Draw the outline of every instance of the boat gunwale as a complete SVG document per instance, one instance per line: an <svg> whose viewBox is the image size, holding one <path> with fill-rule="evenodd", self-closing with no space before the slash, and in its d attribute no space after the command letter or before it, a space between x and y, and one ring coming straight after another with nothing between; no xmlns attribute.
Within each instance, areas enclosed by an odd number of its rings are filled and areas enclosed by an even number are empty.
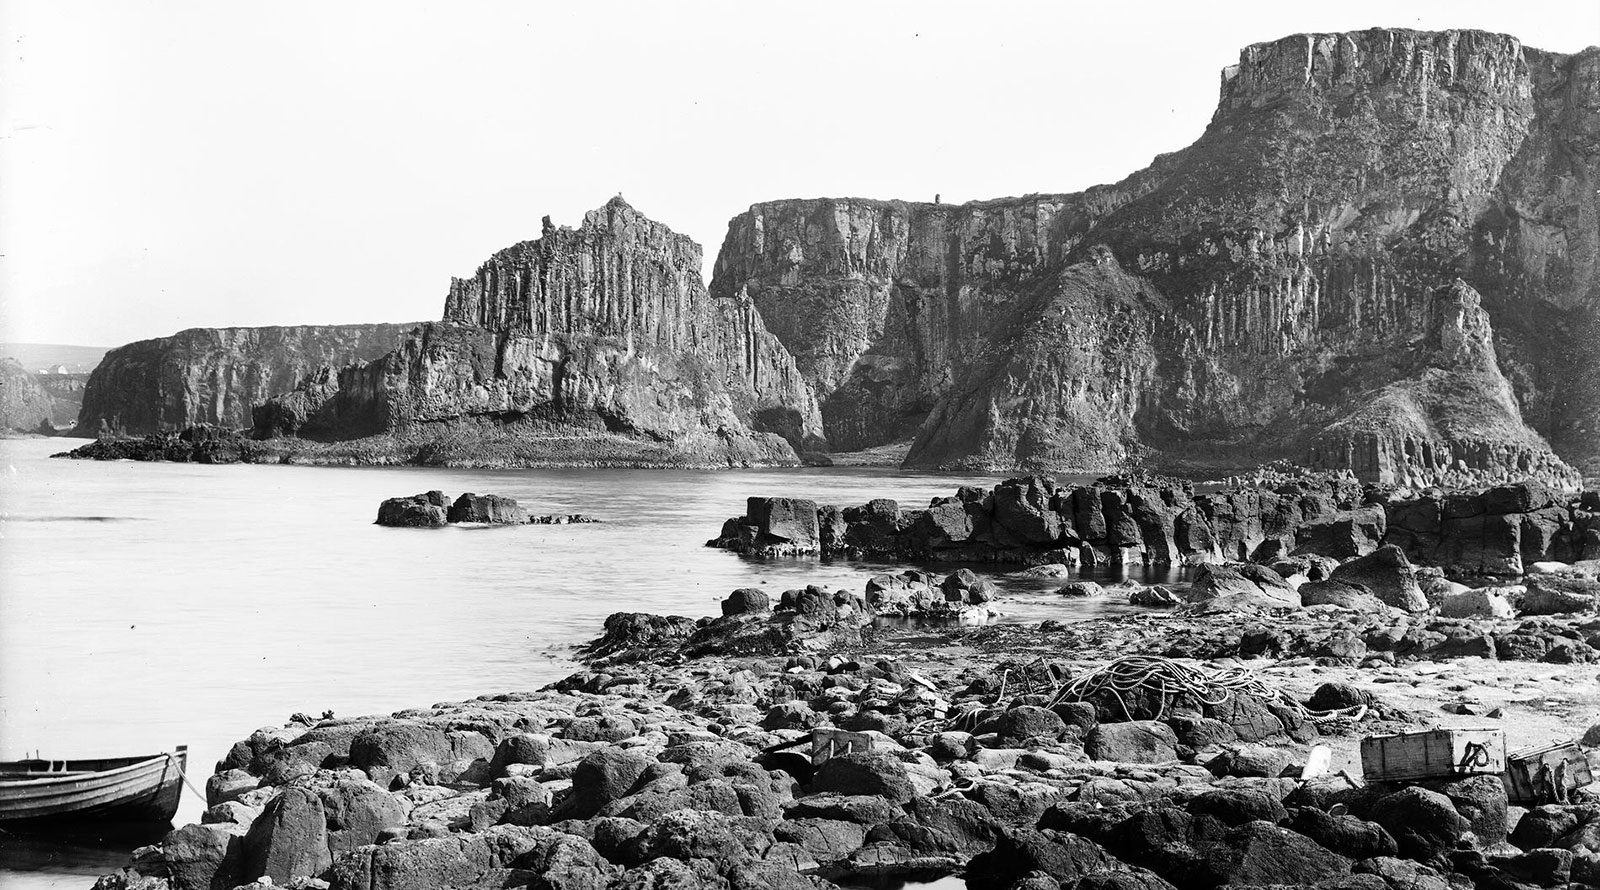
<svg viewBox="0 0 1600 890"><path fill-rule="evenodd" d="M0 788L28 787L84 781L92 777L111 777L131 771L149 767L159 760L169 763L184 756L187 752L164 752L149 756L130 764L108 770L53 774L47 773L40 773L38 778L7 778L0 774ZM180 772L184 768L180 763Z"/></svg>

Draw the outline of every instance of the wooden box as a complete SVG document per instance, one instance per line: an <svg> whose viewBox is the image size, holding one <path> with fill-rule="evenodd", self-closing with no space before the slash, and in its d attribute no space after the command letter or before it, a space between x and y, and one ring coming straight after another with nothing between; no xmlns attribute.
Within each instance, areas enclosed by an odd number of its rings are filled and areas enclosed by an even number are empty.
<svg viewBox="0 0 1600 890"><path fill-rule="evenodd" d="M1522 749L1508 755L1506 782L1510 801L1516 803L1552 803L1549 788L1541 789L1540 773L1545 766L1549 768L1551 778L1558 775L1562 778L1559 798L1564 801L1566 792L1589 785L1594 779L1588 758L1574 741L1569 740L1548 745Z"/></svg>
<svg viewBox="0 0 1600 890"><path fill-rule="evenodd" d="M1363 772L1367 781L1391 781L1479 774L1500 774L1506 770L1506 750L1503 730L1495 728L1441 728L1432 730L1367 737L1360 743Z"/></svg>

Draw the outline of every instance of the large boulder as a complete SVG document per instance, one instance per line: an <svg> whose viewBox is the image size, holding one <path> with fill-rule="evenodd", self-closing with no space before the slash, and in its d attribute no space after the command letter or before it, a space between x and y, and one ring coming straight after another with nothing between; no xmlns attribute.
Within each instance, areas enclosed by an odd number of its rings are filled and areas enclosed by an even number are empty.
<svg viewBox="0 0 1600 890"><path fill-rule="evenodd" d="M1399 547L1386 544L1369 555L1346 562L1333 572L1331 580L1362 585L1386 604L1410 612L1420 612L1428 609L1428 602L1421 589L1416 570Z"/></svg>
<svg viewBox="0 0 1600 890"><path fill-rule="evenodd" d="M1036 476L1007 479L993 489L993 516L998 537L1008 539L1000 542L1007 544L1042 545L1055 542L1063 536L1063 519L1052 507L1053 481Z"/></svg>
<svg viewBox="0 0 1600 890"><path fill-rule="evenodd" d="M319 791L326 818L328 851L335 856L375 842L384 831L404 825L406 820L406 811L395 796L369 781L342 779Z"/></svg>
<svg viewBox="0 0 1600 890"><path fill-rule="evenodd" d="M472 493L463 493L452 503L447 512L447 520L452 523L523 524L528 521L528 514L514 499L495 495L479 495Z"/></svg>
<svg viewBox="0 0 1600 890"><path fill-rule="evenodd" d="M1001 830L993 849L972 858L966 871L967 886L972 890L1009 890L1030 873L1041 872L1065 886L1072 886L1074 881L1087 875L1116 868L1119 864L1093 841L1067 832L1026 828L1010 828Z"/></svg>
<svg viewBox="0 0 1600 890"><path fill-rule="evenodd" d="M582 759L573 770L571 790L560 815L581 819L593 818L607 803L626 797L653 761L644 755L631 750L613 747L607 747L595 751Z"/></svg>
<svg viewBox="0 0 1600 890"><path fill-rule="evenodd" d="M243 875L248 881L268 876L274 884L284 884L295 878L319 876L332 865L325 808L319 795L309 788L291 787L269 802L259 817L254 820L245 839Z"/></svg>
<svg viewBox="0 0 1600 890"><path fill-rule="evenodd" d="M1597 598L1600 593L1600 582L1576 576L1556 575L1535 575L1527 577L1527 591L1521 599L1520 608L1523 615L1543 615L1587 612L1595 609Z"/></svg>
<svg viewBox="0 0 1600 890"><path fill-rule="evenodd" d="M1277 574L1265 566L1246 564L1242 565L1203 565L1185 599L1205 611L1256 611L1300 608L1301 602L1299 594Z"/></svg>
<svg viewBox="0 0 1600 890"><path fill-rule="evenodd" d="M1468 821L1459 814L1448 796L1419 786L1411 786L1381 798L1372 806L1371 819L1389 832L1397 842L1402 856L1424 862L1433 860L1454 849L1469 827Z"/></svg>
<svg viewBox="0 0 1600 890"><path fill-rule="evenodd" d="M217 888L229 888L246 882L243 873L244 830L234 824L189 824L174 830L164 837L160 845L160 862L167 869L173 890L213 890Z"/></svg>
<svg viewBox="0 0 1600 890"><path fill-rule="evenodd" d="M752 497L747 500L747 517L767 542L780 542L786 547L798 552L811 552L820 549L820 534L817 503L805 499Z"/></svg>
<svg viewBox="0 0 1600 890"><path fill-rule="evenodd" d="M1511 618L1515 612L1506 597L1491 588L1480 588L1444 596L1438 603L1441 616L1451 618Z"/></svg>
<svg viewBox="0 0 1600 890"><path fill-rule="evenodd" d="M1465 819L1479 846L1486 847L1505 842L1508 832L1508 794L1500 776L1475 775L1457 778L1432 780L1421 783L1425 787L1447 797L1458 814Z"/></svg>
<svg viewBox="0 0 1600 890"><path fill-rule="evenodd" d="M380 505L375 524L396 527L443 527L449 523L444 494L439 491L430 491L425 493L404 497L386 499Z"/></svg>
<svg viewBox="0 0 1600 890"><path fill-rule="evenodd" d="M1186 870L1188 879L1175 882L1182 886L1199 887L1269 885L1309 886L1350 874L1351 862L1305 836L1267 821L1252 821L1229 830L1220 841L1197 846L1197 858Z"/></svg>
<svg viewBox="0 0 1600 890"><path fill-rule="evenodd" d="M756 613L771 612L771 603L769 595L763 590L759 588L741 588L733 591L720 605L723 616Z"/></svg>
<svg viewBox="0 0 1600 890"><path fill-rule="evenodd" d="M1101 723L1089 732L1084 742L1085 753L1096 760L1130 763L1166 763L1177 759L1177 737L1172 728L1164 723L1153 721L1133 721L1120 723Z"/></svg>
<svg viewBox="0 0 1600 890"><path fill-rule="evenodd" d="M1308 582L1301 585L1298 590L1303 606L1330 605L1357 612L1378 613L1388 612L1388 605L1363 585L1341 581L1327 580Z"/></svg>
<svg viewBox="0 0 1600 890"><path fill-rule="evenodd" d="M916 794L904 764L891 754L879 750L831 757L819 767L811 785L812 792L828 792L844 795L868 795L884 797L902 803L911 800Z"/></svg>

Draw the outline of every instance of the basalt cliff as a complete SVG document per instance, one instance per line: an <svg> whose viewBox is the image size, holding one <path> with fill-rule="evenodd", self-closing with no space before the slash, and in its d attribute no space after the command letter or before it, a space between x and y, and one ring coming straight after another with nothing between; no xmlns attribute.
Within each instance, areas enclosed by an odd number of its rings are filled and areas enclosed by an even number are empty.
<svg viewBox="0 0 1600 890"><path fill-rule="evenodd" d="M1592 469L1600 457L1595 359L1600 303L1600 182L1600 48L1568 56L1526 48L1510 36L1468 31L1429 33L1382 29L1356 33L1300 35L1250 47L1223 73L1219 108L1200 140L1118 183L1081 192L952 205L852 199L758 203L731 223L710 288L715 296L749 298L796 359L816 395L830 443L843 450L914 439L907 463L919 467L1097 469L1134 459L1171 464L1290 458L1390 482L1571 474L1549 451Z"/></svg>
<svg viewBox="0 0 1600 890"><path fill-rule="evenodd" d="M92 436L103 430L142 436L194 426L251 427L253 406L294 388L304 377L327 365L341 365L373 358L389 352L412 325L359 324L347 325L262 327L254 328L189 329L167 337L134 342L110 351L89 376L76 429Z"/></svg>
<svg viewBox="0 0 1600 890"><path fill-rule="evenodd" d="M589 213L577 229L544 224L542 236L495 253L471 278L452 281L442 320L413 329L392 352L366 363L319 371L297 389L256 409L257 433L329 440L383 437L391 448L429 462L513 464L706 465L795 463L797 452L823 447L821 421L810 390L788 351L767 331L754 305L742 297L712 298L701 280L702 253L697 243L642 215L619 197Z"/></svg>
<svg viewBox="0 0 1600 890"><path fill-rule="evenodd" d="M451 284L442 320L414 328L372 353L322 354L283 373L239 373L211 347L141 359L119 349L96 374L139 379L114 393L91 382L80 428L94 430L101 417L135 432L182 422L254 423L256 435L344 449L347 458L503 464L723 465L793 462L806 455L903 445L908 467L1089 472L1150 466L1209 473L1278 459L1395 485L1479 486L1532 478L1570 488L1600 461L1600 47L1567 56L1525 47L1506 34L1380 30L1296 36L1248 47L1222 74L1219 107L1199 140L1116 183L1073 193L951 204L853 199L784 200L757 204L731 221L708 288L702 284L700 246L615 199L571 229L545 225L542 236L496 253L473 276Z"/></svg>

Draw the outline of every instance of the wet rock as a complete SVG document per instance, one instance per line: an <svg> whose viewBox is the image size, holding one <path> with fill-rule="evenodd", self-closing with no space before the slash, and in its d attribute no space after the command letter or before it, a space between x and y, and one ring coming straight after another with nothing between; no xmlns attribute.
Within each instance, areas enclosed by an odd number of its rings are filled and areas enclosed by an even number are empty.
<svg viewBox="0 0 1600 890"><path fill-rule="evenodd" d="M875 751L833 757L819 767L811 785L812 792L829 792L842 795L873 795L904 803L916 795L904 763L888 753Z"/></svg>
<svg viewBox="0 0 1600 890"><path fill-rule="evenodd" d="M820 531L818 523L818 507L814 501L801 499L752 497L747 500L747 516L763 539L781 542L791 552L815 552L820 544Z"/></svg>
<svg viewBox="0 0 1600 890"><path fill-rule="evenodd" d="M1102 723L1089 732L1084 742L1085 752L1095 760L1135 763L1163 763L1177 759L1175 732L1166 724L1154 721L1134 721L1122 723Z"/></svg>
<svg viewBox="0 0 1600 890"><path fill-rule="evenodd" d="M386 499L380 505L375 524L394 527L443 527L449 523L444 495L439 491L430 491L425 493L412 496Z"/></svg>
<svg viewBox="0 0 1600 890"><path fill-rule="evenodd" d="M1183 600L1168 587L1162 585L1142 586L1133 590L1128 597L1131 605L1162 608L1173 607L1182 604Z"/></svg>
<svg viewBox="0 0 1600 890"><path fill-rule="evenodd" d="M1450 799L1444 795L1418 786L1413 786L1380 798L1373 806L1370 818L1390 833L1398 843L1401 854L1407 858L1425 862L1433 860L1456 847L1470 825L1455 809Z"/></svg>
<svg viewBox="0 0 1600 890"><path fill-rule="evenodd" d="M1388 605L1410 612L1425 611L1429 605L1419 586L1415 568L1400 548L1393 545L1384 545L1369 555L1346 562L1333 572L1331 580L1362 585Z"/></svg>
<svg viewBox="0 0 1600 890"><path fill-rule="evenodd" d="M1056 590L1057 595L1072 597L1095 597L1103 595L1106 591L1097 582L1080 580L1067 583Z"/></svg>
<svg viewBox="0 0 1600 890"><path fill-rule="evenodd" d="M528 523L528 514L514 499L495 495L479 495L472 493L463 493L451 504L447 512L447 522L454 523L522 524Z"/></svg>

